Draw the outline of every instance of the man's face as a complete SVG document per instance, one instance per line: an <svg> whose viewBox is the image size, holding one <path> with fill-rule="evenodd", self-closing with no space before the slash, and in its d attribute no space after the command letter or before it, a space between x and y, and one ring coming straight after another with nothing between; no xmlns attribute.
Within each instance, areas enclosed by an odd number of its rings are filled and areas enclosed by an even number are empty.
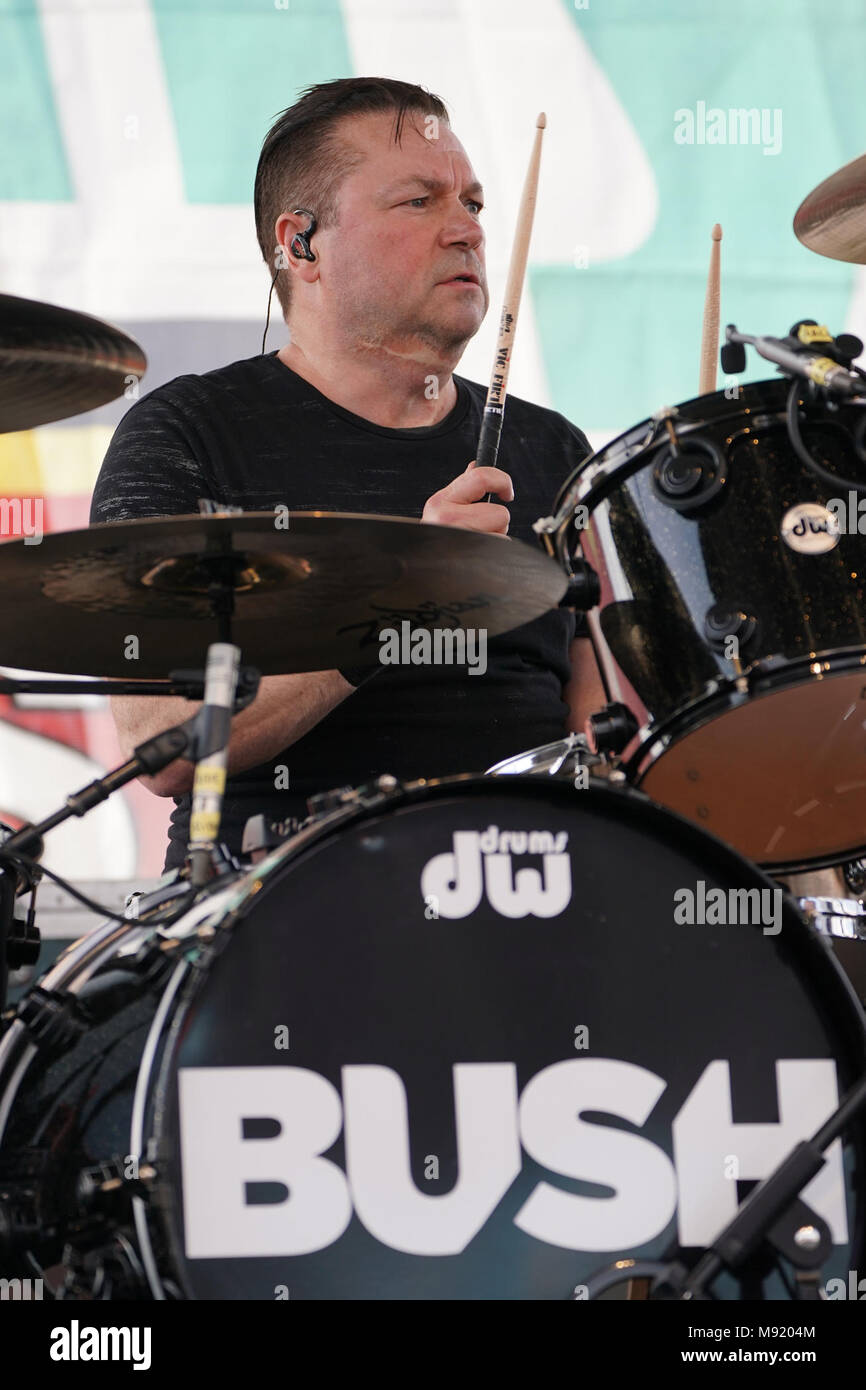
<svg viewBox="0 0 866 1390"><path fill-rule="evenodd" d="M464 149L447 125L410 114L404 122L400 144L393 140L393 112L347 119L337 135L364 154L361 162L338 186L338 223L318 232L322 254L322 287L329 295L336 325L348 340L422 358L431 348L437 355L458 356L482 323L489 302L484 257L484 236L479 219L483 194Z"/></svg>

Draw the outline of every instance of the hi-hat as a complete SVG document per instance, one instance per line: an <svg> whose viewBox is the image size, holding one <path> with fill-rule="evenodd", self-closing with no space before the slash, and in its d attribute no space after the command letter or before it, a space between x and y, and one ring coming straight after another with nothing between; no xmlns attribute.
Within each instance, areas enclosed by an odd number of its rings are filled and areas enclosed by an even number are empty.
<svg viewBox="0 0 866 1390"><path fill-rule="evenodd" d="M9 295L0 295L0 432L23 430L88 411L122 395L130 380L141 378L146 368L146 357L137 343L122 330L86 314Z"/></svg>
<svg viewBox="0 0 866 1390"><path fill-rule="evenodd" d="M45 536L39 545L15 539L0 546L0 663L29 670L111 677L166 678L171 670L202 666L207 645L221 634L213 609L217 583L233 598L230 638L241 648L243 661L268 674L323 670L377 662L380 630L387 628L474 628L493 636L524 624L557 605L567 588L564 573L555 562L522 541L406 519L352 514L251 512L125 521Z"/></svg>
<svg viewBox="0 0 866 1390"><path fill-rule="evenodd" d="M826 257L856 264L866 264L866 154L840 168L816 187L802 202L794 217L794 231L799 240L808 248Z"/></svg>

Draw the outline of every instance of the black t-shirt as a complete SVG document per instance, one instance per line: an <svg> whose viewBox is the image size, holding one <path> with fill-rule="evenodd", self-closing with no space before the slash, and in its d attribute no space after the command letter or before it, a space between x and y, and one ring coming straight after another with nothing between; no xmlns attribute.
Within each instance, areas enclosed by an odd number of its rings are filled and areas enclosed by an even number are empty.
<svg viewBox="0 0 866 1390"><path fill-rule="evenodd" d="M240 361L202 375L182 376L150 393L128 411L118 426L104 460L92 500L90 522L195 513L201 497L248 510L320 510L420 518L426 499L456 477L475 455L486 392L482 386L456 377L457 401L449 415L435 426L412 429L383 428L337 406L271 354ZM336 786L361 784L386 771L404 780L482 770L503 758L564 736L568 710L561 691L570 674L567 650L578 627L572 610L556 609L488 643L486 675L470 675L466 665L384 666L295 744L264 764L227 779L221 838L237 852L246 818L261 811L274 819L305 815L307 796ZM559 486L589 452L587 438L558 413L509 396L497 465L511 475L515 491L509 535L538 546L531 522L550 512ZM174 801L166 869L183 861L191 803L188 795Z"/></svg>

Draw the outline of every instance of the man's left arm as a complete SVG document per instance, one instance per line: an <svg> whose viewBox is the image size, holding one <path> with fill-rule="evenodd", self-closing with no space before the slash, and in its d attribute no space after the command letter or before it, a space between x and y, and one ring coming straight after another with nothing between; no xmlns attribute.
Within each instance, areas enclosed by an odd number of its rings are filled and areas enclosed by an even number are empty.
<svg viewBox="0 0 866 1390"><path fill-rule="evenodd" d="M597 665L591 641L587 636L578 636L570 643L569 654L571 666L571 676L563 691L563 697L569 706L568 732L583 732L585 722L589 715L603 707L608 700Z"/></svg>

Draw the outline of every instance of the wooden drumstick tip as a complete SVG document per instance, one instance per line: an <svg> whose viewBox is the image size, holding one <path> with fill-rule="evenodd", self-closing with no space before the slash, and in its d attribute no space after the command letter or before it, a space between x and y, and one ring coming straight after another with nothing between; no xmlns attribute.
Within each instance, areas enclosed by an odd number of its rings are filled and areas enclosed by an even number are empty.
<svg viewBox="0 0 866 1390"><path fill-rule="evenodd" d="M713 227L711 235L713 241L717 242L721 241L723 235L721 225L717 223Z"/></svg>
<svg viewBox="0 0 866 1390"><path fill-rule="evenodd" d="M536 122L536 128L543 129L546 127L547 120L546 116L547 115L543 112L538 115Z"/></svg>

